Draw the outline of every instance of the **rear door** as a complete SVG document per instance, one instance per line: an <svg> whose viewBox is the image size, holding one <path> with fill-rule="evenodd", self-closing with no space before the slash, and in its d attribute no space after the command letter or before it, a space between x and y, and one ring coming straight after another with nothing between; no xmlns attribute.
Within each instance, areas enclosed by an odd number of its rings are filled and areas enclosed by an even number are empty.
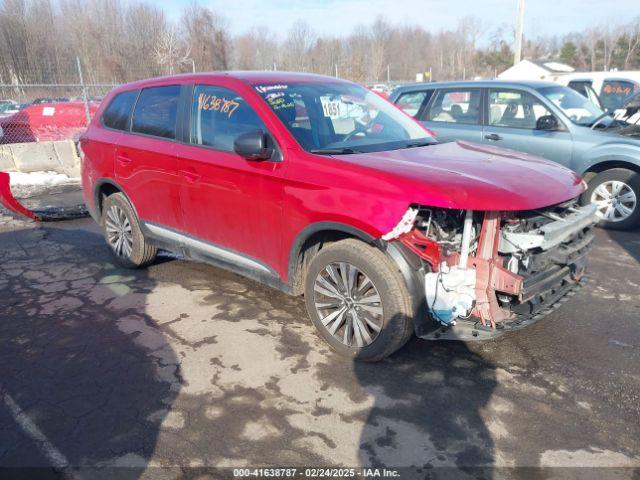
<svg viewBox="0 0 640 480"><path fill-rule="evenodd" d="M272 273L270 265L275 266L279 260L282 216L282 180L285 164L279 151L271 160L250 161L234 153L234 140L241 134L258 130L269 132L263 121L248 102L240 94L229 88L212 85L195 85L189 106L191 125L186 144L180 145L179 158L179 169L182 177L181 200L186 232L195 239L206 242L196 244L200 250L238 265L255 270Z"/></svg>
<svg viewBox="0 0 640 480"><path fill-rule="evenodd" d="M143 88L140 92L132 116L130 134L122 135L115 152L115 177L130 199L140 219L145 222L175 229L182 229L179 196L178 162L176 155L176 124L181 86L175 85Z"/></svg>
<svg viewBox="0 0 640 480"><path fill-rule="evenodd" d="M538 98L528 92L515 89L496 88L488 90L488 96L486 116L487 120L483 133L483 142L497 146L540 156L557 162L569 167L572 157L573 143L572 136L561 120L548 109ZM537 129L537 120L546 115L554 115L560 127L554 131Z"/></svg>
<svg viewBox="0 0 640 480"><path fill-rule="evenodd" d="M482 139L481 98L481 88L459 88L457 89L445 89L437 91L427 106L419 113L418 120L435 133L439 141L464 140L480 143Z"/></svg>

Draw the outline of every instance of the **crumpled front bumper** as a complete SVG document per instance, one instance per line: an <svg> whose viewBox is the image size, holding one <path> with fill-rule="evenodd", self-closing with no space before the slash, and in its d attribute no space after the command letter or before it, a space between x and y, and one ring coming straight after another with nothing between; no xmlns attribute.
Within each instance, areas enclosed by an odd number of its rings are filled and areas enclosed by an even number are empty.
<svg viewBox="0 0 640 480"><path fill-rule="evenodd" d="M592 227L597 223L596 208L592 205L571 208L570 214L557 218L534 230L524 233L516 233L502 226L498 212L486 212L484 219L476 253L468 259L466 270L475 270L476 281L474 305L469 314L449 324L441 325L420 337L426 339L480 340L494 338L507 332L523 328L539 320L562 304L585 279L586 258L593 241ZM528 270L516 273L503 266L513 253L530 255L531 261Z"/></svg>
<svg viewBox="0 0 640 480"><path fill-rule="evenodd" d="M522 233L509 232L502 230L498 250L501 254L506 254L538 248L542 250L549 250L559 245L578 232L594 224L598 221L596 214L597 208L595 204L591 204L578 208L569 215L549 223L532 232Z"/></svg>

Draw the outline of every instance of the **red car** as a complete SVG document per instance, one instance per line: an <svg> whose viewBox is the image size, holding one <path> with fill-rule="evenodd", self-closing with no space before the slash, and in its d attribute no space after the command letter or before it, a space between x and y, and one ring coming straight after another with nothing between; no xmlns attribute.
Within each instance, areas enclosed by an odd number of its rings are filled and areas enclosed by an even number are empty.
<svg viewBox="0 0 640 480"><path fill-rule="evenodd" d="M586 186L576 174L558 164L515 152L461 142L437 144L419 124L380 96L354 83L310 74L248 72L173 76L123 85L109 93L80 142L85 200L95 220L100 223L117 262L129 268L150 264L160 248L226 268L293 295L304 295L308 312L322 337L339 353L364 360L380 360L402 346L414 332L422 338L488 338L528 325L546 313L581 281L596 219L594 206L578 207L575 201Z"/></svg>
<svg viewBox="0 0 640 480"><path fill-rule="evenodd" d="M87 122L84 102L79 101L69 102L39 103L30 105L12 115L0 119L0 143L4 144L13 143L23 143L43 141L76 140L87 127ZM89 106L89 112L92 117L98 109L98 104L91 102Z"/></svg>

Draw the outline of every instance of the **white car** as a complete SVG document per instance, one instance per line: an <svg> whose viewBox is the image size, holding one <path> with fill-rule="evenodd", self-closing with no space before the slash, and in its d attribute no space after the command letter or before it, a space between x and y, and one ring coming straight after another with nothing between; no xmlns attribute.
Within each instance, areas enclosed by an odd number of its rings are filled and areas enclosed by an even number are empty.
<svg viewBox="0 0 640 480"><path fill-rule="evenodd" d="M606 72L576 72L558 77L555 82L568 86L584 96L589 97L588 87L591 87L599 97L603 109L610 112L613 112L622 107L626 99L635 93L640 92L640 71L610 71Z"/></svg>

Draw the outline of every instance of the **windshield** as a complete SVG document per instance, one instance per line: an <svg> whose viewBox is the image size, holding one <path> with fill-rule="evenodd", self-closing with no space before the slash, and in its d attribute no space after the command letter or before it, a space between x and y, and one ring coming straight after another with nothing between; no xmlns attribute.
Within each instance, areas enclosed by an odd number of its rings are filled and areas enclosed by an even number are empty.
<svg viewBox="0 0 640 480"><path fill-rule="evenodd" d="M377 94L356 84L341 82L328 82L326 83L301 83L262 85L256 85L255 88L304 149L312 153L341 154L390 150L436 143L424 128Z"/></svg>
<svg viewBox="0 0 640 480"><path fill-rule="evenodd" d="M574 123L578 125L591 127L595 122L600 121L599 124L606 126L613 121L611 118L604 118L607 114L591 101L570 88L561 86L553 87L544 87L538 91L564 112L567 117Z"/></svg>

